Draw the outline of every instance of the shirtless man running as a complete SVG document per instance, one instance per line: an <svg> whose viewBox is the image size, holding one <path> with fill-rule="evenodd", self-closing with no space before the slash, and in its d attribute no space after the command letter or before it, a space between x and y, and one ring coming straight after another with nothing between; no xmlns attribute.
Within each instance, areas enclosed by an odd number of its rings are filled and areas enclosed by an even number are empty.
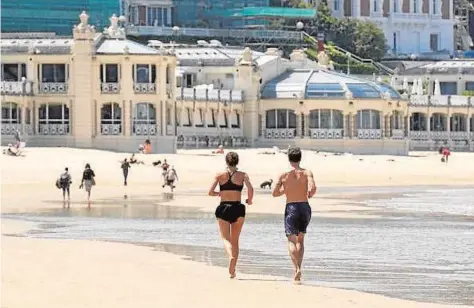
<svg viewBox="0 0 474 308"><path fill-rule="evenodd" d="M312 172L304 169L300 167L300 163L302 155L300 148L288 148L288 157L292 170L284 173L280 176L277 183L272 192L272 197L278 197L286 194L286 205L284 222L285 224L285 232L288 239L288 249L294 268L294 280L297 282L301 280L301 269L304 252L304 238L307 227L311 219L311 208L307 200L316 194L316 187Z"/></svg>

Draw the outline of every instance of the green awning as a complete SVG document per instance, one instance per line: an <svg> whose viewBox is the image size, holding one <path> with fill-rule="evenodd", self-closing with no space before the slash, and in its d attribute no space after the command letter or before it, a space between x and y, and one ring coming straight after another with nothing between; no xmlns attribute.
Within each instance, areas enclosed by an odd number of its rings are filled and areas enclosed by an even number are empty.
<svg viewBox="0 0 474 308"><path fill-rule="evenodd" d="M206 15L215 17L220 18L244 18L267 17L283 18L296 19L311 19L315 18L316 14L316 9L285 8L277 7L246 7L241 9L233 9L211 10L206 13Z"/></svg>

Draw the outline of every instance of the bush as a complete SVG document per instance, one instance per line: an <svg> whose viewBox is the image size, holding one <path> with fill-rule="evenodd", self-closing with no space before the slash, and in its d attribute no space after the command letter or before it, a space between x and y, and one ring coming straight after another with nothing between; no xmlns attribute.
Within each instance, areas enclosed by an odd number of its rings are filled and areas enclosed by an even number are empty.
<svg viewBox="0 0 474 308"><path fill-rule="evenodd" d="M351 62L350 67L350 73L353 74L367 75L371 75L374 73L378 73L378 69L377 69L371 65L356 63L352 64ZM334 67L335 71L341 71L344 73L348 72L347 71L347 64L334 63Z"/></svg>

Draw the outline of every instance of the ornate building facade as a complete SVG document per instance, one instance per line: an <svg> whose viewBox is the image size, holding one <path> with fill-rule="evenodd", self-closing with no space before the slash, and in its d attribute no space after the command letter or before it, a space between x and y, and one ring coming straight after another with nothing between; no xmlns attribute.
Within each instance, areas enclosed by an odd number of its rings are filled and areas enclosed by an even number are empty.
<svg viewBox="0 0 474 308"><path fill-rule="evenodd" d="M120 20L115 15L110 18L111 25L101 33L88 23L88 16L84 11L80 16L80 23L74 27L71 39L58 38L36 39L4 39L1 44L2 58L2 81L1 85L2 99L2 144L11 142L11 135L18 129L24 132L29 145L38 146L63 146L131 151L148 138L158 151L169 152L175 151L175 142L174 131L167 129L166 122L173 121L176 57L166 51L159 51L126 39L124 30L119 26Z"/></svg>

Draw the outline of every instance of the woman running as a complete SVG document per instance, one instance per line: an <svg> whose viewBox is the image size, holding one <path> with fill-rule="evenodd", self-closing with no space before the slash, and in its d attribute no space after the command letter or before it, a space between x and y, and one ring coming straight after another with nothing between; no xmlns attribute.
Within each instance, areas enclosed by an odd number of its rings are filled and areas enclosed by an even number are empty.
<svg viewBox="0 0 474 308"><path fill-rule="evenodd" d="M88 203L88 207L90 207L90 203L91 189L96 183L95 182L95 174L93 170L91 169L90 164L86 163L85 168L81 182L80 188L84 187L88 195L87 199Z"/></svg>
<svg viewBox="0 0 474 308"><path fill-rule="evenodd" d="M251 183L247 174L236 169L239 162L238 154L234 152L229 152L225 157L227 168L225 172L217 174L209 190L209 196L219 196L221 199L220 205L216 208L215 214L217 219L221 237L223 239L225 252L229 259L229 264L228 268L231 279L236 277L236 266L239 253L239 238L244 223L246 210L245 206L241 202L241 196L244 183L247 188L247 198L246 203L251 206L253 197L253 188ZM219 183L220 189L218 192L214 191Z"/></svg>

